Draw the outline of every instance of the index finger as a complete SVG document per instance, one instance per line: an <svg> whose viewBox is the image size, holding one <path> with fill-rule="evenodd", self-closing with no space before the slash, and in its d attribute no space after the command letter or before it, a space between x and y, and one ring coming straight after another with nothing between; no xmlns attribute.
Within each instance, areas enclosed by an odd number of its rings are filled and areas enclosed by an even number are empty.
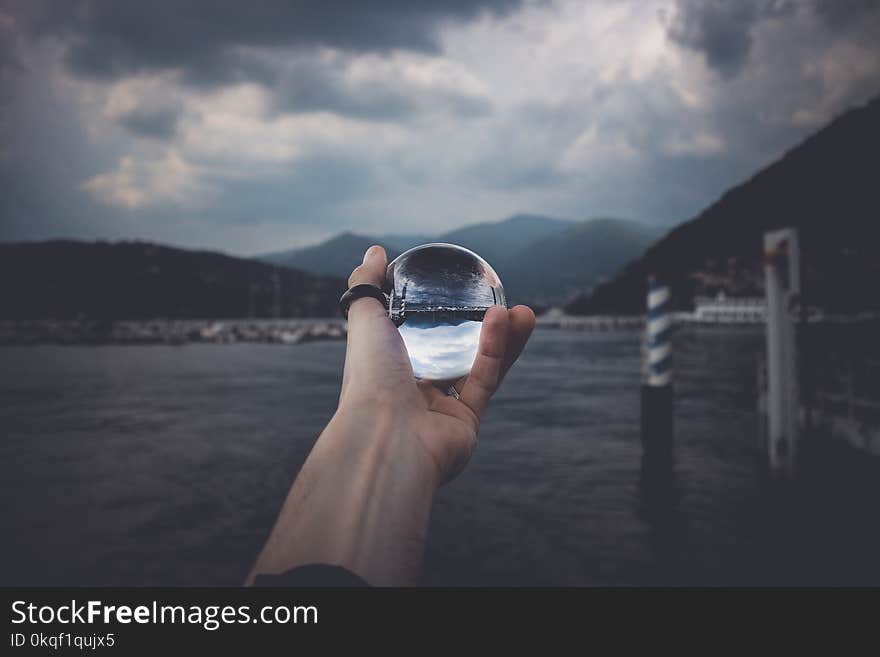
<svg viewBox="0 0 880 657"><path fill-rule="evenodd" d="M387 264L387 257L384 248L379 245L373 245L366 250L362 263L353 270L348 281L349 288L363 284L368 284L381 289L385 275L385 271ZM383 304L372 297L363 297L351 302L349 309L349 325L359 323L357 318L385 315L385 310L382 308Z"/></svg>

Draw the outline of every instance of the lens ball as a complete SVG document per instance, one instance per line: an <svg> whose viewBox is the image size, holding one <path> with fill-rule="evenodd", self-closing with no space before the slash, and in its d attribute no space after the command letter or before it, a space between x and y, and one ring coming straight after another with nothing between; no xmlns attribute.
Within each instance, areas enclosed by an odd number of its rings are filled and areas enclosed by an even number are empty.
<svg viewBox="0 0 880 657"><path fill-rule="evenodd" d="M414 374L417 378L438 381L454 380L468 373L476 356L483 319L488 308L494 305L506 306L504 291L499 277L490 265L476 253L457 245L441 243L433 243L415 247L403 253L387 266L384 290L389 296L389 315L400 332L409 354Z"/></svg>

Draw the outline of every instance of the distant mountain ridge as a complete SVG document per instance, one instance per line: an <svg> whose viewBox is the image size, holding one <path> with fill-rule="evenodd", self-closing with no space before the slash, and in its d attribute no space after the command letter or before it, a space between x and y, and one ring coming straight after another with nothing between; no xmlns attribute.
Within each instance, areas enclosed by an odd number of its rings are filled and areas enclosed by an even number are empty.
<svg viewBox="0 0 880 657"><path fill-rule="evenodd" d="M464 246L478 253L497 268L506 269L515 254L519 254L533 242L559 233L571 227L574 222L540 215L518 214L498 222L485 222L469 225L440 235L435 241L447 242Z"/></svg>
<svg viewBox="0 0 880 657"><path fill-rule="evenodd" d="M536 215L518 214L501 221L477 223L434 236L384 236L374 237L345 232L317 245L259 256L262 260L319 274L346 276L361 260L365 249L375 243L383 244L391 260L408 248L424 242L447 242L462 245L480 254L498 271L510 300L515 303L523 301L543 305L563 302L610 276L623 264L643 251L659 234L658 230L633 221L611 218L574 221Z"/></svg>
<svg viewBox="0 0 880 657"><path fill-rule="evenodd" d="M695 218L675 228L638 258L629 263L614 279L571 303L567 310L574 313L639 313L644 311L645 279L651 273L660 275L671 287L675 308L690 308L694 296L724 291L739 296L763 293L762 253L763 233L774 228L789 226L799 228L802 258L804 297L807 302L833 312L851 313L866 310L880 310L880 185L880 95L861 107L849 110L745 182L733 188Z"/></svg>
<svg viewBox="0 0 880 657"><path fill-rule="evenodd" d="M526 299L536 300L567 301L603 282L635 255L641 253L662 234L661 229L647 226L638 222L611 218L599 218L569 225L562 231L533 241L505 258L506 274L505 282L516 294ZM557 287L554 291L547 290L549 285Z"/></svg>
<svg viewBox="0 0 880 657"><path fill-rule="evenodd" d="M321 275L346 276L361 260L366 249L376 243L379 239L345 231L320 244L300 249L282 251L256 256L260 260L273 264L288 267ZM386 240L385 246L389 257L396 257L400 250L394 247Z"/></svg>
<svg viewBox="0 0 880 657"><path fill-rule="evenodd" d="M253 260L205 251L192 251L143 242L94 243L56 240L45 242L0 244L0 319L79 319L212 318L332 316L338 313L338 297L345 288L345 281L339 278L319 276Z"/></svg>
<svg viewBox="0 0 880 657"><path fill-rule="evenodd" d="M436 235L388 235L370 236L346 231L316 245L265 254L256 257L264 261L321 274L338 275L342 272L348 272L359 263L366 248L377 243L385 247L390 260L409 248L425 242L448 242L462 245L478 252L493 264L512 250L519 250L531 240L539 238L561 231L574 222L536 215L518 214L498 222L481 222Z"/></svg>

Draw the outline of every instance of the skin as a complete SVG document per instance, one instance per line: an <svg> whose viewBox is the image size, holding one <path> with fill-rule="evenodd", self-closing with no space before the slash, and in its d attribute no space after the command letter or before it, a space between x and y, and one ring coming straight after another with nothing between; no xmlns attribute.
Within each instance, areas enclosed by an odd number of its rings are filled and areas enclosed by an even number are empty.
<svg viewBox="0 0 880 657"><path fill-rule="evenodd" d="M467 463L476 444L481 415L505 374L522 351L535 325L534 313L526 306L489 308L484 318L478 352L470 373L455 383L460 400L446 394L447 385L415 380L404 344L381 302L364 297L350 305L346 359L338 409L318 439L287 496L274 527L245 584L251 585L258 574L279 574L297 566L319 563L343 566L376 586L415 584L418 577L434 492L439 485L455 477ZM365 283L381 286L387 264L385 250L372 245L349 279L349 286Z"/></svg>

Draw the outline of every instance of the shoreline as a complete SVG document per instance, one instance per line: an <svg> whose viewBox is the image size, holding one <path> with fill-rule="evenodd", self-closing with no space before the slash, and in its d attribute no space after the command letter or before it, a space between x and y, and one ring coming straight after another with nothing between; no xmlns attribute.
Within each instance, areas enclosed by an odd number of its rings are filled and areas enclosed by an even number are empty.
<svg viewBox="0 0 880 657"><path fill-rule="evenodd" d="M151 345L230 344L244 342L288 345L320 340L344 340L347 333L347 323L341 319L311 318L276 319L205 319L93 320L0 320L0 345L7 346L54 345Z"/></svg>
<svg viewBox="0 0 880 657"><path fill-rule="evenodd" d="M111 320L89 319L42 319L0 320L0 346L63 345L165 345L259 343L296 345L302 342L344 340L347 334L347 322L341 318L302 318L175 319ZM644 328L644 317L639 315L618 316L608 315L577 316L550 314L537 317L536 329L586 332L639 331ZM693 328L747 330L763 330L764 322L696 321L686 313L676 313L673 324L680 329ZM808 324L825 326L871 324L878 321L874 315L851 317L825 317L820 321L811 320Z"/></svg>

